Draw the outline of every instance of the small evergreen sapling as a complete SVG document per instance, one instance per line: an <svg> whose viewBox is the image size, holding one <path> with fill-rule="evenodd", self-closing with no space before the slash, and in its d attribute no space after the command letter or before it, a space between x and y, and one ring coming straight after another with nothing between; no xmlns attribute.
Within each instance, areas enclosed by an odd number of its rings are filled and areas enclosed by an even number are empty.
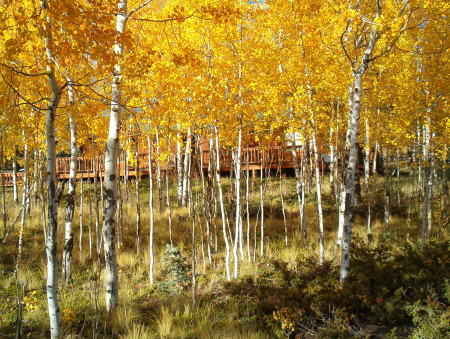
<svg viewBox="0 0 450 339"><path fill-rule="evenodd" d="M177 247L167 244L162 261L162 272L165 279L159 284L159 289L164 292L171 294L177 294L188 290L191 285L191 270L192 268L185 256L183 256Z"/></svg>

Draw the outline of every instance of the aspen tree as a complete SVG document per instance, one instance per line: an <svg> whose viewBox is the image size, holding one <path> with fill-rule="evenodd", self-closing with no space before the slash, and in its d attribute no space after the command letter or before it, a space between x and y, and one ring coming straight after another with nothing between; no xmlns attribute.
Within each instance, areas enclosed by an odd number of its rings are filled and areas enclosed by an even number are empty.
<svg viewBox="0 0 450 339"><path fill-rule="evenodd" d="M115 214L117 207L117 160L119 149L119 140L120 118L123 110L121 81L122 83L122 74L121 59L123 55L123 44L117 40L114 45L114 51L118 59L114 68L112 87L112 95L110 115L107 146L105 154L105 200L103 222L103 233L106 268L106 293L105 297L106 305L106 310L109 312L118 306L119 301L118 288L118 269L115 242ZM118 12L116 16L116 30L119 39L125 33L127 17L127 0L119 0L117 4Z"/></svg>
<svg viewBox="0 0 450 339"><path fill-rule="evenodd" d="M77 165L78 148L77 143L77 133L74 119L71 113L68 113L68 118L70 134L70 167L68 184L67 205L66 205L64 246L63 250L62 275L63 282L68 283L71 279L71 270L73 251L74 238L72 226L75 207L75 191L76 187ZM72 83L72 80L68 79L68 88L69 102L72 106L74 102Z"/></svg>

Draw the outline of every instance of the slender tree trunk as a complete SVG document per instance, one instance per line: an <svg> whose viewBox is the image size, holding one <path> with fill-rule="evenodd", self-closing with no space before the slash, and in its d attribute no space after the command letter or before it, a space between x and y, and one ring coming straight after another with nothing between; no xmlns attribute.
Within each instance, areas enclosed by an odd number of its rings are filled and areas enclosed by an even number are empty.
<svg viewBox="0 0 450 339"><path fill-rule="evenodd" d="M201 139L199 136L200 142L198 143L199 155L199 162L200 172L202 187L202 203L206 226L206 237L207 249L208 261L211 265L212 261L211 249L210 238L211 240L210 231L210 220L211 220L207 194L205 183L204 173L203 168L203 149Z"/></svg>
<svg viewBox="0 0 450 339"><path fill-rule="evenodd" d="M191 259L192 271L192 287L191 285L192 291L191 289L192 305L195 310L196 304L196 288L197 284L196 277L196 249L195 220L195 212L192 199L189 200L192 204L191 208L192 208L193 212L192 213L192 226L191 233L192 255Z"/></svg>
<svg viewBox="0 0 450 339"><path fill-rule="evenodd" d="M169 181L168 170L166 170L165 175L166 191L166 195L168 214L168 219L169 237L171 246L173 246L172 231L172 220L171 207L170 200Z"/></svg>
<svg viewBox="0 0 450 339"><path fill-rule="evenodd" d="M92 222L93 218L92 203L92 193L88 193L88 197L89 213L88 231L89 235L89 257L91 260L92 256L92 247L93 243L92 238Z"/></svg>
<svg viewBox="0 0 450 339"><path fill-rule="evenodd" d="M177 151L176 154L177 174L177 189L178 205L182 207L183 186L183 170L182 153L182 149L181 144L179 140L180 136L180 132L177 135L177 143L176 147Z"/></svg>
<svg viewBox="0 0 450 339"><path fill-rule="evenodd" d="M260 209L261 213L260 230L260 254L262 258L264 255L264 191L263 170L263 164L264 160L265 159L261 158L260 179Z"/></svg>
<svg viewBox="0 0 450 339"><path fill-rule="evenodd" d="M240 247L241 253L242 258L243 256L243 251L242 242L242 238L240 235L242 229L240 225L241 206L240 189L241 162L241 151L242 131L240 127L238 134L238 145L235 154L235 192L236 196L235 227L235 235L233 252L234 260L234 278L236 279L238 276L238 265L239 261L238 254L238 247Z"/></svg>
<svg viewBox="0 0 450 339"><path fill-rule="evenodd" d="M345 209L344 232L341 260L340 275L341 284L345 282L349 273L350 267L350 248L353 220L354 216L353 211L353 207L355 196L356 176L356 172L358 165L358 146L359 122L363 84L363 77L368 67L377 39L376 25L373 25L366 48L362 57L361 62L357 69L353 71L354 80L353 85L353 91L351 95L351 104L349 116L349 126L348 137L349 153L345 179ZM381 15L381 0L377 0L377 6L375 19Z"/></svg>
<svg viewBox="0 0 450 339"><path fill-rule="evenodd" d="M48 230L46 244L47 268L47 279L46 286L48 306L50 322L50 335L52 339L57 339L61 337L60 318L60 314L58 302L58 289L57 285L58 281L57 276L58 272L57 253L57 238L58 220L57 215L58 199L56 189L56 146L55 123L55 116L58 106L61 94L61 89L57 83L54 68L54 59L52 53L52 35L51 20L48 13L49 9L46 0L42 0L42 8L46 16L45 33L45 44L47 60L47 76L52 94L46 110L46 124L47 164L47 181L48 203Z"/></svg>
<svg viewBox="0 0 450 339"><path fill-rule="evenodd" d="M246 211L247 231L247 238L246 236L247 250L248 260L251 261L252 259L251 255L250 242L250 222L249 201L249 153L247 150L246 162L247 160L246 180L246 191L245 195L246 203Z"/></svg>
<svg viewBox="0 0 450 339"><path fill-rule="evenodd" d="M295 138L292 142L292 147L291 151L293 156L294 163L294 167L296 182L296 190L299 209L299 215L300 231L303 237L303 230L304 226L303 221L304 223L303 216L303 201L302 196L304 188L303 182L303 178L301 170L297 153L297 148ZM301 161L303 162L304 153L302 152L301 156L302 160Z"/></svg>
<svg viewBox="0 0 450 339"><path fill-rule="evenodd" d="M397 205L400 207L400 168L400 156L398 148L396 150L396 173L397 199Z"/></svg>
<svg viewBox="0 0 450 339"><path fill-rule="evenodd" d="M80 184L80 194L79 213L79 248L80 256L83 251L83 228L84 206L84 202L83 173L81 173Z"/></svg>
<svg viewBox="0 0 450 339"><path fill-rule="evenodd" d="M160 155L160 147L158 130L157 129L155 134L156 148L156 175L158 192L159 206L159 210L161 211L163 207L163 198L162 189L161 176Z"/></svg>
<svg viewBox="0 0 450 339"><path fill-rule="evenodd" d="M188 128L187 135L184 158L183 170L182 189L182 206L186 206L186 202L188 193L189 186L188 188L189 172L189 163L191 152L191 132L190 128Z"/></svg>
<svg viewBox="0 0 450 339"><path fill-rule="evenodd" d="M285 245L288 246L288 232L286 216L284 202L284 192L283 194L284 186L283 184L284 182L283 178L280 171L280 187L281 205L283 217L283 219L285 238Z"/></svg>
<svg viewBox="0 0 450 339"><path fill-rule="evenodd" d="M140 194L139 190L140 176L140 168L139 149L139 145L138 136L136 136L135 143L135 150L136 164L135 169L136 175L135 180L136 208L136 239L135 237L136 252L138 256L140 255L140 251L141 239L140 240L141 232L141 224L140 201Z"/></svg>
<svg viewBox="0 0 450 339"><path fill-rule="evenodd" d="M374 153L374 155L372 165L372 171L373 175L376 175L377 173L377 160L379 148L379 145L377 141L375 144Z"/></svg>
<svg viewBox="0 0 450 339"><path fill-rule="evenodd" d="M65 213L65 232L63 253L62 274L63 283L68 283L71 279L71 269L73 253L74 239L72 226L75 207L75 197L76 183L78 147L77 146L77 135L75 123L73 117L69 112L68 118L69 122L70 138L71 139L70 146L71 153L70 160L69 180L68 185L67 203ZM73 103L73 95L71 83L70 79L68 88L69 98L69 102Z"/></svg>
<svg viewBox="0 0 450 339"><path fill-rule="evenodd" d="M365 118L365 137L364 142L365 140L364 149L364 183L366 194L368 190L368 184L370 172L370 138L369 123L368 118Z"/></svg>
<svg viewBox="0 0 450 339"><path fill-rule="evenodd" d="M0 153L1 151L0 158L1 177L2 193L2 212L3 230L4 228L3 236L6 236L7 232L7 222L6 201L6 197L5 180L4 175L5 167L4 154L3 135L1 135L0 138L1 148Z"/></svg>
<svg viewBox="0 0 450 339"><path fill-rule="evenodd" d="M153 197L153 185L152 162L152 146L150 133L147 137L148 151L148 156L149 178L149 211L150 215L149 222L149 279L151 286L154 282L154 257L153 248L154 226L154 220Z"/></svg>
<svg viewBox="0 0 450 339"><path fill-rule="evenodd" d="M335 170L335 149L333 141L333 127L334 126L330 125L329 134L329 140L330 160L330 185L331 195L336 198L336 189L334 172Z"/></svg>
<svg viewBox="0 0 450 339"><path fill-rule="evenodd" d="M385 180L384 197L384 219L383 223L384 227L384 230L386 230L390 220L390 175L391 175L389 166L386 166Z"/></svg>
<svg viewBox="0 0 450 339"><path fill-rule="evenodd" d="M22 131L22 132L24 139L24 152L23 156L24 162L24 168L22 180L23 180L23 188L24 192L28 192L30 184L29 183L29 150L28 145L25 134L25 131ZM24 208L25 214L29 215L29 198L28 193L25 198L25 203Z"/></svg>
<svg viewBox="0 0 450 339"><path fill-rule="evenodd" d="M220 157L219 141L217 127L214 127L215 137L215 148L216 146L215 157L216 163L215 174L217 186L219 197L219 201L221 212L222 228L225 245L225 265L227 281L231 279L230 268L230 251L227 233L226 220L223 197L222 187L220 173Z"/></svg>
<svg viewBox="0 0 450 339"><path fill-rule="evenodd" d="M424 169L425 189L425 193L423 201L423 213L421 241L421 247L423 251L426 245L427 238L430 234L432 225L432 198L433 176L433 170L432 166L433 162L431 146L430 121L429 117L427 117L427 122L424 126L423 133L423 156L426 162L426 165Z"/></svg>
<svg viewBox="0 0 450 339"><path fill-rule="evenodd" d="M19 233L18 246L18 252L16 266L16 271L18 271L19 264L22 256L23 250L23 234L26 224L26 205L27 197L29 193L29 191L25 190L25 184L22 194L21 218ZM24 179L24 181L26 176L25 174L28 170L29 165L28 146L28 145L25 141L24 148L24 169L25 167Z"/></svg>
<svg viewBox="0 0 450 339"><path fill-rule="evenodd" d="M324 232L324 228L322 207L321 186L320 176L319 159L318 149L316 139L316 130L314 118L314 114L315 113L311 112L311 122L313 127L312 136L312 140L313 148L315 163L315 177L316 185L317 207L318 214L319 234L320 241L319 246L319 263L322 264L325 259L325 253Z"/></svg>
<svg viewBox="0 0 450 339"><path fill-rule="evenodd" d="M98 164L99 162L97 157L95 155L94 160L95 158L94 171L94 185L93 190L94 194L95 224L95 233L96 251L98 256L100 253L101 247L99 230L100 218L99 208L98 189L98 177L99 173L98 168L99 168Z"/></svg>
<svg viewBox="0 0 450 339"><path fill-rule="evenodd" d="M340 191L339 196L339 205L338 226L337 240L336 244L339 247L343 246L342 245L343 234L344 228L345 208L345 184L341 183L339 191Z"/></svg>
<svg viewBox="0 0 450 339"><path fill-rule="evenodd" d="M119 250L123 245L123 194L121 185L120 181L121 175L121 169L119 165L118 171L118 175L119 177L117 183L118 188L117 205L117 223L118 235L117 244ZM126 161L125 155L124 157L124 161Z"/></svg>
<svg viewBox="0 0 450 339"><path fill-rule="evenodd" d="M16 205L19 203L18 194L17 175L17 159L15 153L12 160L12 166L13 184L13 200Z"/></svg>
<svg viewBox="0 0 450 339"><path fill-rule="evenodd" d="M117 176L120 126L120 117L123 110L122 101L122 91L121 87L122 79L121 59L123 55L123 45L119 42L115 42L114 49L118 60L114 68L112 87L112 95L108 135L107 146L105 154L105 200L103 218L103 232L104 248L106 268L106 277L105 281L106 291L105 299L107 312L110 312L117 307L119 302L118 285L118 269L115 242L115 226L116 222L115 217L117 206ZM125 31L127 16L127 0L118 0L118 12L116 16L116 30L119 36L123 35Z"/></svg>

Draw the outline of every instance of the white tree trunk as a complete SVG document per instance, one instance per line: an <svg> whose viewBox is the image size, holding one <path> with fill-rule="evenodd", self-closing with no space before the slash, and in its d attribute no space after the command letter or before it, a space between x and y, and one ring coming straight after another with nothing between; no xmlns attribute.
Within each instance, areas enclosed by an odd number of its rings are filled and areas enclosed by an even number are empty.
<svg viewBox="0 0 450 339"><path fill-rule="evenodd" d="M27 197L29 192L25 189L25 184L22 194L21 218L19 233L18 247L18 251L17 262L16 267L18 267L23 251L23 232L26 225L26 205ZM23 155L24 159L24 178L27 178L26 172L27 173L29 167L29 163L28 146L27 142L25 141L24 147L24 151Z"/></svg>
<svg viewBox="0 0 450 339"><path fill-rule="evenodd" d="M368 118L365 118L365 137L364 142L365 140L364 149L364 183L366 192L367 194L368 188L368 184L370 172L370 136L369 123Z"/></svg>
<svg viewBox="0 0 450 339"><path fill-rule="evenodd" d="M421 247L422 251L425 248L427 239L430 233L432 225L432 197L433 175L432 163L433 163L432 153L431 146L430 122L428 116L427 122L424 126L423 133L423 156L426 162L426 165L424 170L425 188L425 192L423 203L423 218L422 222L421 243Z"/></svg>
<svg viewBox="0 0 450 339"><path fill-rule="evenodd" d="M285 245L288 246L288 233L286 216L284 202L284 195L283 191L284 189L283 180L280 171L280 190L281 204L283 219L284 228L285 238Z"/></svg>
<svg viewBox="0 0 450 339"><path fill-rule="evenodd" d="M13 200L15 204L17 204L19 203L18 194L17 175L17 161L16 156L15 154L12 160L12 166L13 184Z"/></svg>
<svg viewBox="0 0 450 339"><path fill-rule="evenodd" d="M42 8L46 16L45 31L45 43L47 62L47 76L52 95L46 110L46 124L47 164L47 181L48 203L48 230L46 244L47 268L47 276L46 287L50 324L50 335L52 339L57 339L61 337L60 318L60 314L58 302L58 298L57 275L58 271L57 256L57 234L58 222L57 215L58 199L56 191L56 146L55 123L55 115L60 100L61 90L57 83L54 68L54 59L52 53L52 30L50 17L47 13L49 10L47 2L42 0Z"/></svg>
<svg viewBox="0 0 450 339"><path fill-rule="evenodd" d="M342 242L344 226L345 210L345 186L341 183L339 191L339 205L338 226L337 240L336 244L339 248L340 247L342 246Z"/></svg>
<svg viewBox="0 0 450 339"><path fill-rule="evenodd" d="M103 235L106 270L106 275L105 282L106 290L105 299L107 312L111 311L118 306L119 301L118 286L118 269L115 242L115 226L116 222L115 218L117 206L117 180L119 179L117 175L118 161L120 125L120 117L123 110L121 85L122 81L122 71L120 61L123 55L123 45L117 41L114 46L114 50L118 60L114 68L112 87L112 95L108 135L107 145L105 155L105 197L103 221ZM127 0L118 0L118 12L116 15L116 30L120 36L124 34L126 26L127 14Z"/></svg>
<svg viewBox="0 0 450 339"><path fill-rule="evenodd" d="M215 137L215 148L216 146L215 157L216 163L215 174L217 186L219 197L219 201L221 212L222 228L225 245L225 265L227 281L231 279L230 268L230 251L227 233L226 218L223 199L223 195L221 182L220 171L220 156L219 141L217 127L214 127Z"/></svg>
<svg viewBox="0 0 450 339"><path fill-rule="evenodd" d="M247 160L246 180L246 190L245 194L246 204L246 212L247 230L246 239L248 260L251 261L252 257L251 258L250 241L250 223L249 202L249 152L247 152L247 157L246 162Z"/></svg>
<svg viewBox="0 0 450 339"><path fill-rule="evenodd" d="M363 54L360 64L357 69L353 70L354 79L353 86L353 91L351 94L351 105L349 115L348 140L349 150L349 154L345 178L345 212L344 229L342 249L340 273L340 280L342 284L347 278L350 268L350 248L353 218L353 206L355 198L356 172L358 165L358 146L359 122L363 84L363 77L368 67L377 39L377 35L376 26L374 25L370 34L368 43ZM377 0L376 19L381 15L381 1Z"/></svg>
<svg viewBox="0 0 450 339"><path fill-rule="evenodd" d="M166 191L166 195L168 214L168 221L169 237L171 246L173 246L172 231L172 217L170 200L169 181L168 170L166 170L165 175Z"/></svg>
<svg viewBox="0 0 450 339"><path fill-rule="evenodd" d="M322 264L325 259L325 253L324 232L324 228L322 207L321 186L320 176L319 159L318 149L316 139L316 130L314 117L314 113L312 110L311 115L311 122L313 127L312 136L312 140L313 148L315 163L315 177L316 185L317 207L318 214L319 234L319 263Z"/></svg>
<svg viewBox="0 0 450 339"><path fill-rule="evenodd" d="M336 190L334 173L335 171L335 157L336 157L335 153L335 149L333 141L333 127L334 126L330 125L329 134L329 140L330 160L330 189L332 193L333 196L336 197Z"/></svg>
<svg viewBox="0 0 450 339"><path fill-rule="evenodd" d="M260 254L262 258L264 255L264 190L263 169L263 164L264 160L262 156L261 158L260 179L260 209L261 213L260 230Z"/></svg>
<svg viewBox="0 0 450 339"><path fill-rule="evenodd" d="M200 140L198 144L199 146L200 161L199 162L200 172L202 187L202 203L206 226L206 234L207 250L208 260L211 265L212 261L211 249L210 238L211 240L210 231L210 212L205 182L203 167L203 149L201 140L202 140L200 135L199 138ZM203 245L203 239L202 242Z"/></svg>
<svg viewBox="0 0 450 339"><path fill-rule="evenodd" d="M304 223L303 216L303 202L302 195L304 190L303 177L301 170L297 153L297 147L295 143L295 140L292 141L292 146L291 151L293 156L294 162L294 167L296 182L296 190L299 209L299 215L300 231L302 235L303 233ZM303 162L304 153L303 155L303 151L301 156Z"/></svg>
<svg viewBox="0 0 450 339"><path fill-rule="evenodd" d="M152 162L152 146L150 133L147 137L148 151L148 156L149 178L149 211L150 215L149 226L149 281L152 286L154 282L154 258L153 247L154 225L154 220L153 197L153 185Z"/></svg>
<svg viewBox="0 0 450 339"><path fill-rule="evenodd" d="M70 163L68 187L67 202L65 213L65 230L62 267L62 278L65 283L69 282L71 278L71 270L74 241L74 237L72 227L75 205L76 176L77 172L77 135L75 123L73 117L69 112L68 116L70 135L70 148L71 152L70 159ZM69 78L68 95L69 93L69 102L73 105L73 92L71 82Z"/></svg>
<svg viewBox="0 0 450 339"><path fill-rule="evenodd" d="M372 171L373 175L376 175L377 171L377 160L379 148L379 145L377 141L375 144L374 155L372 165Z"/></svg>
<svg viewBox="0 0 450 339"><path fill-rule="evenodd" d="M79 213L79 226L80 230L79 233L79 246L80 256L84 248L83 247L82 243L83 239L83 228L84 204L84 198L83 193L84 195L83 182L83 173L81 173L80 184L80 194Z"/></svg>
<svg viewBox="0 0 450 339"><path fill-rule="evenodd" d="M156 148L156 175L158 192L159 206L160 211L162 210L163 204L162 186L161 181L161 176L160 155L160 151L159 136L158 131L157 129L155 134Z"/></svg>
<svg viewBox="0 0 450 339"><path fill-rule="evenodd" d="M188 128L187 135L184 157L183 171L182 188L182 206L186 206L187 197L189 188L188 186L189 174L190 174L189 167L189 163L191 151L191 132L190 128Z"/></svg>
<svg viewBox="0 0 450 339"><path fill-rule="evenodd" d="M235 199L236 203L235 220L235 235L233 252L234 260L234 278L236 279L238 276L238 264L239 260L238 255L238 247L241 247L242 257L243 255L242 241L242 238L240 234L241 232L240 220L241 210L240 183L241 167L241 151L242 131L240 127L238 134L238 143L235 155Z"/></svg>
<svg viewBox="0 0 450 339"><path fill-rule="evenodd" d="M139 190L140 176L140 170L139 147L139 141L138 136L136 136L135 143L135 152L136 162L135 171L136 175L135 180L135 186L136 202L135 200L136 208L136 239L135 237L136 252L139 257L140 254L141 238L141 223L140 200L140 194Z"/></svg>
<svg viewBox="0 0 450 339"><path fill-rule="evenodd" d="M182 152L182 148L181 144L179 140L180 136L180 133L177 133L176 155L177 173L177 189L178 205L180 206L182 205L183 185L183 173Z"/></svg>

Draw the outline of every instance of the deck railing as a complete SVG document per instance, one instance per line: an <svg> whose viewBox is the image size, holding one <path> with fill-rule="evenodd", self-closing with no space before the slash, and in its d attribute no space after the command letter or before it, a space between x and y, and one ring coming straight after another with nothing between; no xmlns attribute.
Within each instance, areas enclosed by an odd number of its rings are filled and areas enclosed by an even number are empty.
<svg viewBox="0 0 450 339"><path fill-rule="evenodd" d="M263 149L256 147L248 147L242 148L241 155L241 166L243 170L256 170L260 169L262 164L264 168L293 168L295 164L292 151L289 147L274 146L267 149ZM103 177L105 173L104 166L104 155L100 155L93 157L86 157L82 156L77 158L77 178L86 178ZM136 169L135 162L130 162L126 167L126 159L124 154L120 154L118 161L119 165L118 173L121 177L128 176L134 177L136 174ZM70 157L63 157L56 160L56 169L58 179L63 180L68 178L70 173ZM220 155L220 162L221 166L220 171L230 171L233 164L232 150L221 150ZM176 160L175 155L171 155L168 160L160 161L160 167L162 171L174 171L176 168ZM139 155L139 170L142 175L147 176L149 171L148 162L148 153L143 153ZM13 175L10 171L3 174L5 186L13 186ZM208 168L210 157L209 151L203 151L203 171ZM194 165L198 168L199 158L198 160L199 153L194 153ZM17 181L21 183L23 176L23 172L17 172ZM153 158L153 167L156 168L156 160ZM301 152L297 151L298 158L301 158Z"/></svg>

